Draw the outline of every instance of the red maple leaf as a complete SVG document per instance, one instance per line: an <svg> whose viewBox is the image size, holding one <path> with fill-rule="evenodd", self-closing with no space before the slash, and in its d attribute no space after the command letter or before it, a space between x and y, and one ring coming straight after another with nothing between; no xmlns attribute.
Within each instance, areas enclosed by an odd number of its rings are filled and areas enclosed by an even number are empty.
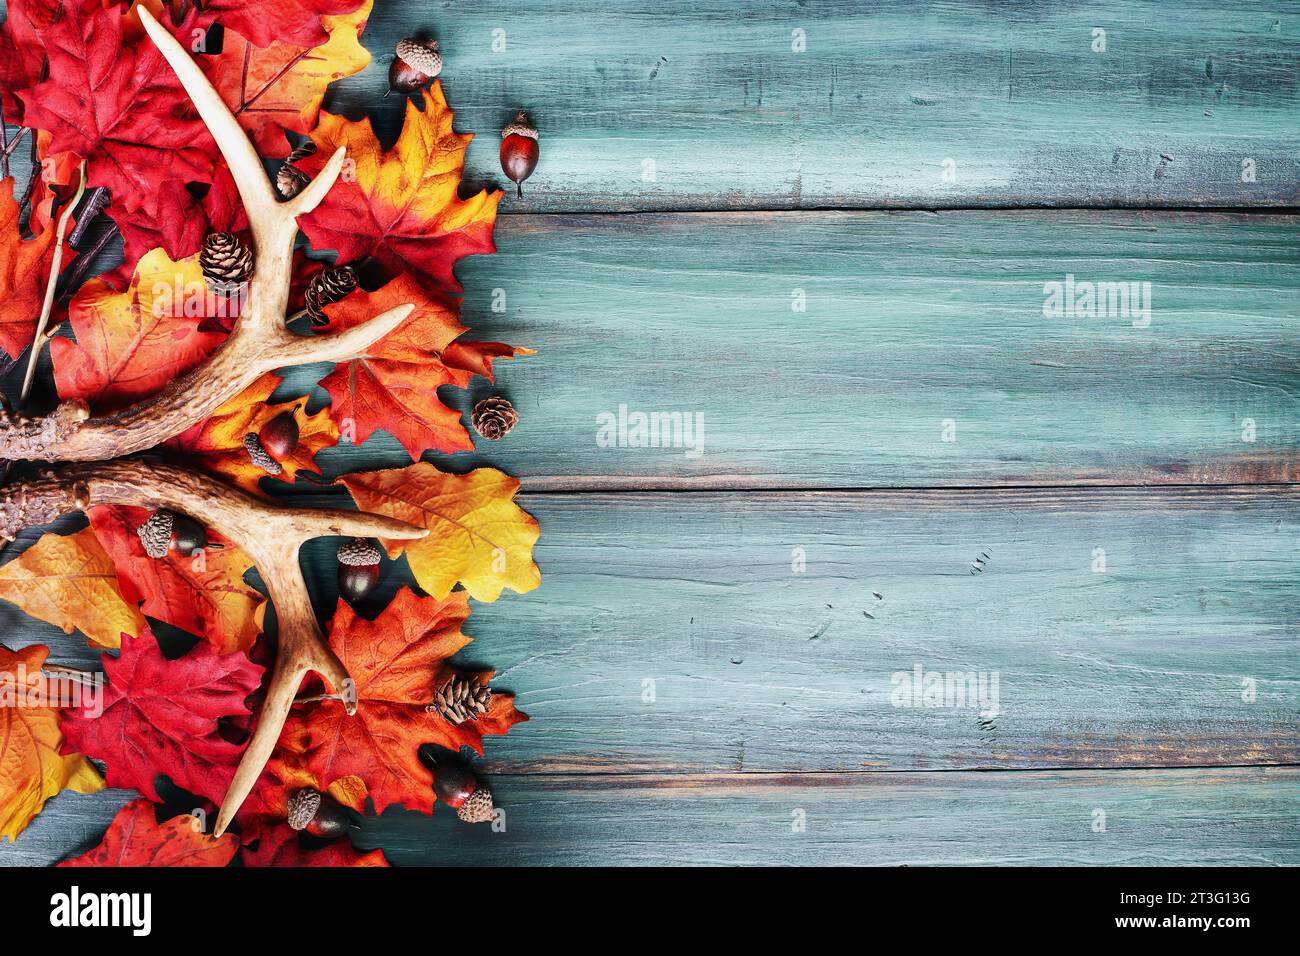
<svg viewBox="0 0 1300 956"><path fill-rule="evenodd" d="M491 358L532 352L495 343L466 343L453 353L453 362L444 363L453 340L464 331L453 307L424 292L416 281L404 274L373 293L356 293L325 309L330 321L324 332L342 331L405 302L417 305L415 310L397 329L367 349L366 354L340 365L320 383L331 395L330 414L342 428L350 421L355 443L362 443L380 428L397 438L415 460L429 449L445 453L474 449L473 443L461 422L460 413L441 402L436 389L443 385L466 386L474 373L491 376Z"/></svg>
<svg viewBox="0 0 1300 956"><path fill-rule="evenodd" d="M364 0L275 0L269 3L264 0L208 0L203 6L204 16L208 18L214 16L222 25L239 33L261 48L277 41L302 47L315 47L327 42L328 33L321 21L322 16L346 14L356 10Z"/></svg>
<svg viewBox="0 0 1300 956"><path fill-rule="evenodd" d="M170 552L161 559L148 558L135 531L150 517L147 509L122 506L102 506L89 509L87 516L100 543L113 560L122 597L131 604L141 602L145 614L206 638L221 654L250 648L260 634L256 612L265 599L242 580L252 563L245 553L208 528L209 547L197 556Z"/></svg>
<svg viewBox="0 0 1300 956"><path fill-rule="evenodd" d="M407 271L434 291L459 292L461 287L452 272L456 262L466 255L494 252L492 230L501 193L482 191L464 201L458 197L466 147L473 136L454 132L452 115L438 82L423 95L423 111L408 101L403 129L392 150L383 151L367 118L357 123L323 111L312 137L318 151L300 164L305 171L315 175L338 148L346 146L351 167L312 214L301 217L300 224L316 250L337 250L340 262L349 263L371 256L393 277Z"/></svg>
<svg viewBox="0 0 1300 956"><path fill-rule="evenodd" d="M185 214L185 181L212 181L217 148L203 123L194 115L188 99L175 74L152 42L123 46L123 19L117 9L102 9L90 4L76 15L70 11L40 33L49 61L49 79L18 94L24 105L25 123L51 133L53 152L72 151L86 160L88 185L109 187L114 203L128 209L144 209L153 217L179 216Z"/></svg>
<svg viewBox="0 0 1300 956"><path fill-rule="evenodd" d="M313 839L302 835L283 824L267 829L260 835L255 850L246 846L241 849L240 858L244 866L261 867L385 867L390 866L380 849L362 853L354 848L348 839L340 838L324 846L312 845Z"/></svg>
<svg viewBox="0 0 1300 956"><path fill-rule="evenodd" d="M126 805L117 814L97 847L83 855L61 862L60 867L223 867L229 864L238 848L238 838L228 832L219 838L205 835L198 824L198 818L187 815L179 816L157 823L155 806L147 800L137 799Z"/></svg>
<svg viewBox="0 0 1300 956"><path fill-rule="evenodd" d="M431 772L418 758L421 744L435 744L455 751L466 745L481 753L484 734L504 734L513 724L528 719L513 706L513 694L494 692L489 711L456 726L429 709L435 691L454 673L446 660L471 641L459 628L469 615L468 594L456 591L444 600L419 596L403 587L381 615L371 622L357 616L350 606L340 601L330 626L330 643L355 683L358 700L357 715L349 717L340 702L329 700L307 705L286 724L285 737L304 734L307 766L318 779L332 781L352 774L362 780L379 812L394 802L430 814L434 801ZM481 680L491 679L491 671L475 675Z"/></svg>
<svg viewBox="0 0 1300 956"><path fill-rule="evenodd" d="M162 773L183 789L220 803L244 748L223 738L217 730L220 718L249 714L246 698L258 688L263 670L240 652L222 656L210 645L202 641L182 657L169 661L163 657L151 632L147 630L135 639L123 634L120 656L103 655L107 684L102 693L102 700L64 711L62 726L66 741L62 752L77 752L105 761L108 786L134 789L154 800L159 800L154 779Z"/></svg>

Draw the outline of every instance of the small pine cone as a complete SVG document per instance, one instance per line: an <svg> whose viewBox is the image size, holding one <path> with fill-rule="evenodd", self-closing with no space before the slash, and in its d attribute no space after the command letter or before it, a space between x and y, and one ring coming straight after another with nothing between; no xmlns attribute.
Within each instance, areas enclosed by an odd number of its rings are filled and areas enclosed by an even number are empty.
<svg viewBox="0 0 1300 956"><path fill-rule="evenodd" d="M309 183L310 177L297 167L286 162L277 172L276 181L277 190L284 199L293 199Z"/></svg>
<svg viewBox="0 0 1300 956"><path fill-rule="evenodd" d="M322 796L319 791L309 788L296 791L289 797L287 805L287 822L292 829L298 831L306 829L315 818L322 802Z"/></svg>
<svg viewBox="0 0 1300 956"><path fill-rule="evenodd" d="M379 564L381 557L380 552L364 538L353 538L352 540L341 545L337 551L337 558L340 564L347 566L369 566Z"/></svg>
<svg viewBox="0 0 1300 956"><path fill-rule="evenodd" d="M478 788L474 790L457 810L457 816L463 821L469 823L476 823L491 822L493 815L493 803L490 791L480 784Z"/></svg>
<svg viewBox="0 0 1300 956"><path fill-rule="evenodd" d="M497 440L505 436L517 424L519 417L517 412L509 401L503 397L495 396L484 399L476 404L472 412L471 420L474 428L481 436L489 440Z"/></svg>
<svg viewBox="0 0 1300 956"><path fill-rule="evenodd" d="M205 279L212 290L221 294L231 294L251 277L253 270L253 259L251 250L233 232L210 233L204 241L200 254L200 265Z"/></svg>
<svg viewBox="0 0 1300 956"><path fill-rule="evenodd" d="M349 265L335 268L327 268L312 278L305 294L305 309L314 326L325 326L329 320L323 311L326 306L341 300L357 288L358 282L355 270Z"/></svg>
<svg viewBox="0 0 1300 956"><path fill-rule="evenodd" d="M458 725L468 720L475 720L491 708L492 692L487 682L457 674L452 676L434 696L434 702L427 706L426 710L434 711L453 724Z"/></svg>
<svg viewBox="0 0 1300 956"><path fill-rule="evenodd" d="M269 455L262 446L256 433L249 432L244 439L244 445L253 464L264 471L273 476L281 475L283 469L282 465Z"/></svg>
<svg viewBox="0 0 1300 956"><path fill-rule="evenodd" d="M153 513L148 520L137 529L137 533L146 553L150 558L159 559L165 556L169 551L173 527L173 513L166 510L158 510Z"/></svg>

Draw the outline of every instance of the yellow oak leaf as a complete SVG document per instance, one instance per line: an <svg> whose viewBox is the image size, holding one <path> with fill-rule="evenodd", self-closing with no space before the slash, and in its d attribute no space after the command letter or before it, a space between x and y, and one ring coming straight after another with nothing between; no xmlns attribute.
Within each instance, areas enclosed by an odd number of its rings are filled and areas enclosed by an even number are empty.
<svg viewBox="0 0 1300 956"><path fill-rule="evenodd" d="M56 707L50 707L52 684L41 672L49 651L46 647L35 645L14 653L0 646L0 837L14 841L40 811L48 799L66 788L81 793L93 793L104 788L103 780L84 756L60 754L63 740Z"/></svg>
<svg viewBox="0 0 1300 956"><path fill-rule="evenodd" d="M95 647L118 648L122 632L135 636L142 632L146 622L138 608L127 603L120 592L114 562L89 527L70 535L46 534L16 559L0 567L0 597L15 604L30 615L55 625L70 633L75 629L82 631Z"/></svg>
<svg viewBox="0 0 1300 956"><path fill-rule="evenodd" d="M408 467L343 476L343 481L362 510L394 517L431 531L427 537L414 541L383 541L391 557L404 551L421 589L438 598L445 598L459 581L473 598L487 602L496 601L504 587L522 593L538 587L541 575L532 558L532 549L539 536L539 524L513 501L520 482L494 469L478 469L462 475L444 473L426 461Z"/></svg>

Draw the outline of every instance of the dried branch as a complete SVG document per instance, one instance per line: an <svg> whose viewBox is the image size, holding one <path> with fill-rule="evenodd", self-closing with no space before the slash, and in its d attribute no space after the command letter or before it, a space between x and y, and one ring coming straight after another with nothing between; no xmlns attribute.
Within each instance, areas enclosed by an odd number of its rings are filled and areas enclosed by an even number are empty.
<svg viewBox="0 0 1300 956"><path fill-rule="evenodd" d="M155 396L115 413L92 416L83 401L64 402L45 418L0 415L0 458L52 461L100 461L151 448L205 418L268 371L302 362L351 360L399 325L413 311L413 305L400 306L342 333L317 337L298 337L286 327L293 247L298 233L297 218L314 210L337 179L345 159L345 149L337 150L320 174L290 201L280 202L248 137L196 63L144 6L136 8L148 34L170 64L226 159L251 224L256 259L254 271L236 326L227 341L204 364L172 382Z"/></svg>
<svg viewBox="0 0 1300 956"><path fill-rule="evenodd" d="M47 524L66 513L100 505L128 505L179 512L215 530L246 552L256 565L276 610L279 639L277 658L256 727L220 808L214 831L223 834L269 760L303 679L311 672L319 673L342 700L349 715L356 710L356 698L346 671L328 645L317 620L299 564L299 551L304 541L324 535L408 539L422 538L429 532L388 517L352 511L280 507L193 471L137 460L122 460L96 464L70 465L47 471L35 479L0 488L0 539L11 540L25 527Z"/></svg>

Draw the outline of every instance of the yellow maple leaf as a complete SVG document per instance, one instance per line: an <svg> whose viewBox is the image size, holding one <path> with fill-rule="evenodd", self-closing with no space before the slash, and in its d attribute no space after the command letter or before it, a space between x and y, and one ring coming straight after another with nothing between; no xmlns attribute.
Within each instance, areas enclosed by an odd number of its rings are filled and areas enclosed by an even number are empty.
<svg viewBox="0 0 1300 956"><path fill-rule="evenodd" d="M497 470L484 468L461 475L444 473L426 461L408 467L343 476L343 481L362 510L394 517L430 530L428 537L415 541L383 541L391 557L403 551L422 590L443 599L459 581L473 598L487 602L496 601L504 587L522 593L538 587L541 575L532 558L532 549L539 536L539 524L513 501L520 482Z"/></svg>
<svg viewBox="0 0 1300 956"><path fill-rule="evenodd" d="M87 528L70 535L46 534L16 559L0 567L0 597L15 604L30 615L55 625L70 633L75 629L82 631L95 647L118 648L123 631L135 637L144 629L145 621L139 610L125 601L119 589L115 565L91 529Z"/></svg>
<svg viewBox="0 0 1300 956"><path fill-rule="evenodd" d="M41 674L49 649L36 645L17 652L0 647L0 837L14 841L40 811L48 799L66 788L81 793L93 793L104 788L104 782L84 756L59 754L64 739L59 726L57 708L41 705L50 702L50 682Z"/></svg>

